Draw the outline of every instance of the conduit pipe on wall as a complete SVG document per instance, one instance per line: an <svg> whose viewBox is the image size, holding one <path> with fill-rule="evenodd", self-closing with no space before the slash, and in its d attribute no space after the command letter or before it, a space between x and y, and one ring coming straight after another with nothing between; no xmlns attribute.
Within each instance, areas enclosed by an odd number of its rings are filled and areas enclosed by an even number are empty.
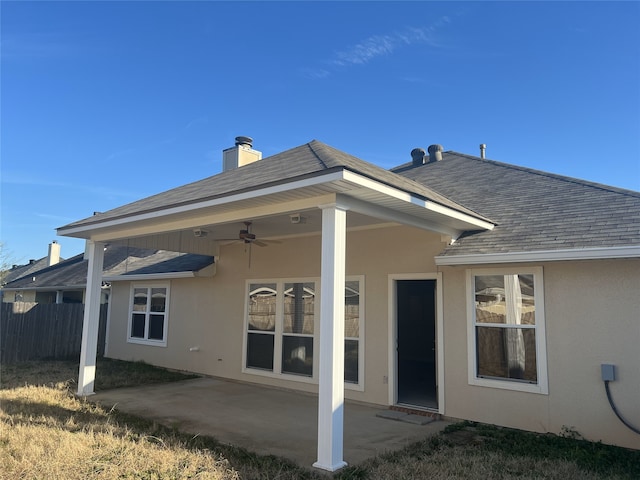
<svg viewBox="0 0 640 480"><path fill-rule="evenodd" d="M601 371L602 379L605 385L605 389L608 401L613 411L620 421L628 428L636 434L640 434L640 429L638 429L632 425L621 415L616 407L614 402L612 398L609 386L610 381L615 381L615 365L607 364L601 364Z"/></svg>

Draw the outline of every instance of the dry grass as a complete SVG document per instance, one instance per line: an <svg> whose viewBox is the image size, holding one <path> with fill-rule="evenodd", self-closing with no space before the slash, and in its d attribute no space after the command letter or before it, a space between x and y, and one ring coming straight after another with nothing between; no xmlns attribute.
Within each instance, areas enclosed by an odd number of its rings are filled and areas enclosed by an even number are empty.
<svg viewBox="0 0 640 480"><path fill-rule="evenodd" d="M2 427L0 431L0 477L4 479L102 479L135 478L164 479L189 478L224 480L238 478L237 474L226 461L210 452L190 449L176 439L165 439L139 433L112 419L109 413L101 408L71 395L66 384L61 383L55 386L28 386L0 391L0 420Z"/></svg>
<svg viewBox="0 0 640 480"><path fill-rule="evenodd" d="M193 437L138 417L104 409L74 395L77 362L51 362L33 362L12 366L0 365L0 479L107 479L234 479L321 480L332 476L297 466L282 458L258 455L240 448L221 444L211 437ZM400 451L378 456L359 465L349 466L333 476L336 480L435 479L554 479L571 480L640 479L640 451L631 451L580 440L573 431L566 437L538 435L466 423L450 427L442 434L412 445ZM103 360L98 365L102 388L183 379L182 375L145 365Z"/></svg>
<svg viewBox="0 0 640 480"><path fill-rule="evenodd" d="M14 388L27 385L54 385L60 383L67 383L70 389L75 389L77 382L79 365L77 360L57 360L55 361L30 361L14 364L0 365L0 388ZM197 376L162 369L140 362L128 362L103 358L99 358L96 367L96 391L114 388L175 381L189 379Z"/></svg>
<svg viewBox="0 0 640 480"><path fill-rule="evenodd" d="M408 457L401 454L394 459L374 460L359 467L367 472L364 476L355 475L351 478L363 478L380 480L417 479L443 480L448 479L480 479L495 480L514 479L531 480L535 479L580 480L596 480L604 478L622 478L617 476L606 477L580 469L575 462L553 459L539 459L524 457L511 457L500 453L488 452L463 446L456 446L437 450L418 457Z"/></svg>

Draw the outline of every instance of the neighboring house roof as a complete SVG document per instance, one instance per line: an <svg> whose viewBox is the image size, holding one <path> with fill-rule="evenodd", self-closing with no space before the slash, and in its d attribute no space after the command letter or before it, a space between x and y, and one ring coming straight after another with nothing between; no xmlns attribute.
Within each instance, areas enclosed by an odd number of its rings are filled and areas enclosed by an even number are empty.
<svg viewBox="0 0 640 480"><path fill-rule="evenodd" d="M258 189L341 170L349 170L406 192L413 194L474 217L488 220L469 208L454 202L424 185L376 166L316 140L306 144L266 158L240 168L224 172L214 176L155 195L64 226L65 229L136 215L213 199Z"/></svg>
<svg viewBox="0 0 640 480"><path fill-rule="evenodd" d="M2 286L20 278L47 267L48 261L48 255L38 260L31 260L28 264L24 265L14 265L11 269L6 271L4 276L2 280Z"/></svg>
<svg viewBox="0 0 640 480"><path fill-rule="evenodd" d="M110 277L148 275L168 275L178 272L197 272L214 263L214 258L210 256L172 252L160 250L151 250L115 245L109 245L105 252L104 259L103 278ZM82 288L86 286L88 263L83 253L69 259L52 266L33 272L9 283L4 288L8 290L28 290L74 288Z"/></svg>
<svg viewBox="0 0 640 480"><path fill-rule="evenodd" d="M498 225L489 231L467 232L452 245L445 249L441 256L496 254L514 252L530 252L548 250L583 249L640 246L640 193L590 182L449 151L444 153L441 161L415 166L408 164L391 170L428 186L456 202L466 205L495 221Z"/></svg>

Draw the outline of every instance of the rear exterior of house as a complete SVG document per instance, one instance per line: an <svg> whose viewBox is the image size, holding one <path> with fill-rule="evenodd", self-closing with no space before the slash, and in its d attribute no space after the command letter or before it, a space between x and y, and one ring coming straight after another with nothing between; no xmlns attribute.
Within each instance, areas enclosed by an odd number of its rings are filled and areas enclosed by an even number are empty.
<svg viewBox="0 0 640 480"><path fill-rule="evenodd" d="M398 405L435 412L446 416L541 432L576 431L588 439L640 449L640 436L623 425L609 405L601 375L601 365L614 365L616 376L609 386L617 408L630 424L640 424L640 301L640 194L431 148L429 158L413 150L413 162L388 172L315 141L309 144L136 203L62 228L60 232L100 242L112 240L216 256L214 276L183 278L155 276L112 280L107 356L237 380L320 394L319 424L328 423L334 431L319 431L318 467L333 471L344 464L339 451L341 417L335 417L342 390L346 399L387 406ZM236 150L252 148L241 141Z"/></svg>

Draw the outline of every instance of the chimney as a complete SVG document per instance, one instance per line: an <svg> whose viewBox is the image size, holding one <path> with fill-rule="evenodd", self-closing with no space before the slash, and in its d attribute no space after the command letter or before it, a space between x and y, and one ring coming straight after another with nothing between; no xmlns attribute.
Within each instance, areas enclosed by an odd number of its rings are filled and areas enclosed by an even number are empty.
<svg viewBox="0 0 640 480"><path fill-rule="evenodd" d="M481 159L485 159L486 145L487 144L480 144L480 157Z"/></svg>
<svg viewBox="0 0 640 480"><path fill-rule="evenodd" d="M227 149L223 150L223 171L229 171L249 164L262 159L262 153L253 149L252 146L253 140L251 137L241 136L235 137L235 146Z"/></svg>
<svg viewBox="0 0 640 480"><path fill-rule="evenodd" d="M441 161L442 159L443 146L438 144L433 144L435 145L431 145L428 147L429 159L429 163L434 162Z"/></svg>
<svg viewBox="0 0 640 480"><path fill-rule="evenodd" d="M60 257L61 245L54 240L49 246L48 251L48 259L47 266L51 266L56 264L60 262Z"/></svg>

